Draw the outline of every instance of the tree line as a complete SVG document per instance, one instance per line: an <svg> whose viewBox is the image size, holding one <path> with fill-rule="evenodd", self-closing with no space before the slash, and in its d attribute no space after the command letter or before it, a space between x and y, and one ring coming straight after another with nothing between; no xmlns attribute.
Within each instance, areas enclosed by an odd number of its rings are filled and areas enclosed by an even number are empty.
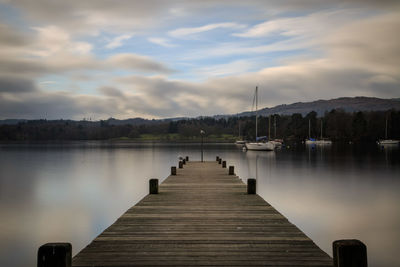
<svg viewBox="0 0 400 267"><path fill-rule="evenodd" d="M174 121L161 121L136 125L128 124L118 125L111 123L111 120L103 120L98 122L63 120L32 120L12 125L0 125L0 141L28 141L73 140L107 140L115 138L127 138L140 140L141 136L146 134L159 135L159 136L173 134L183 139L199 138L201 129L205 131L205 137L226 135L230 135L234 138L241 137L246 140L255 140L255 116L237 117L232 117L216 119L211 117L204 117ZM342 110L331 110L320 117L313 111L304 116L296 113L291 115L275 115L258 118L258 136L269 136L273 139L278 138L286 140L303 140L308 137L310 126L311 137L320 137L321 123L323 131L322 136L335 141L375 141L385 137L386 119L388 123L387 132L389 138L395 139L400 137L400 111L395 110L348 113Z"/></svg>

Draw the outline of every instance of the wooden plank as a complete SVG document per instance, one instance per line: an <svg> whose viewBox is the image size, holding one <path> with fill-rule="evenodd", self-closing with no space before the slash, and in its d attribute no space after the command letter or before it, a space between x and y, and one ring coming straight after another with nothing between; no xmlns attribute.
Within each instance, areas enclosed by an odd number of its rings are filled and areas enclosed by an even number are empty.
<svg viewBox="0 0 400 267"><path fill-rule="evenodd" d="M73 266L268 266L332 266L332 259L316 245L301 231L258 195L248 195L246 185L236 176L228 174L228 169L222 167L216 162L187 162L183 169L177 169L177 175L167 177L159 187L159 194L148 195L124 214L85 248L73 258Z"/></svg>

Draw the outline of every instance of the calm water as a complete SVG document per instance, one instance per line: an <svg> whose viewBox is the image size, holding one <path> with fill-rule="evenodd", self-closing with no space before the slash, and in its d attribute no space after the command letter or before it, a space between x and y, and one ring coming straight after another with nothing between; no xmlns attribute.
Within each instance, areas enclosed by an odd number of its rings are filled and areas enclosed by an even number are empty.
<svg viewBox="0 0 400 267"><path fill-rule="evenodd" d="M80 142L63 144L0 145L0 266L36 266L36 250L42 243L60 241L72 243L74 255L78 252L129 208L147 194L149 178L167 178L171 165L177 165L178 156L189 156L191 160L200 160L199 144L111 144L96 142ZM235 165L235 172L244 180L250 177L258 177L258 193L315 241L320 247L331 255L331 244L333 240L345 238L357 238L367 244L369 266L400 266L400 259L397 254L400 250L400 152L398 148L381 149L373 144L367 146L337 145L326 148L308 148L301 144L273 152L245 152L231 144L207 144L205 148L205 160L214 160L217 154L231 165Z"/></svg>

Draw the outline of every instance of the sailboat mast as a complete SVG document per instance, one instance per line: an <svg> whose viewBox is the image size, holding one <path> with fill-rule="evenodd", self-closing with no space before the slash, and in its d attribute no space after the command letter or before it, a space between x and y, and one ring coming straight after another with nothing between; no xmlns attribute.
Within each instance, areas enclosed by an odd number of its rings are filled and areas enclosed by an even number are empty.
<svg viewBox="0 0 400 267"><path fill-rule="evenodd" d="M387 137L388 127L388 120L386 116L386 121L385 134L385 139L389 138Z"/></svg>
<svg viewBox="0 0 400 267"><path fill-rule="evenodd" d="M323 123L321 118L321 141L323 139L322 137L322 133Z"/></svg>
<svg viewBox="0 0 400 267"><path fill-rule="evenodd" d="M256 140L257 142L258 130L258 105L257 107L258 103L258 88L256 85L255 94L256 110Z"/></svg>
<svg viewBox="0 0 400 267"><path fill-rule="evenodd" d="M276 116L274 116L274 137L276 140Z"/></svg>
<svg viewBox="0 0 400 267"><path fill-rule="evenodd" d="M268 121L268 141L270 141L270 132L271 122L270 124L271 120L271 116L270 114Z"/></svg>
<svg viewBox="0 0 400 267"><path fill-rule="evenodd" d="M311 139L311 122L309 118L309 139Z"/></svg>

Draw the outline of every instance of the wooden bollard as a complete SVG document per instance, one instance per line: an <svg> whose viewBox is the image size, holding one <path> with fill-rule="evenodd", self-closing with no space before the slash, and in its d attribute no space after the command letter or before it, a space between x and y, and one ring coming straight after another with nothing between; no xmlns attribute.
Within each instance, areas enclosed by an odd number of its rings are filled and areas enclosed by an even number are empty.
<svg viewBox="0 0 400 267"><path fill-rule="evenodd" d="M333 249L333 259L334 267L367 267L367 249L364 243L358 240L354 239L349 239L345 240L340 240L334 241L332 245Z"/></svg>
<svg viewBox="0 0 400 267"><path fill-rule="evenodd" d="M37 260L37 267L54 267L52 266L61 267L71 267L72 257L72 245L69 243L47 243L39 247L38 251Z"/></svg>
<svg viewBox="0 0 400 267"><path fill-rule="evenodd" d="M250 194L256 194L256 179L252 178L248 178L247 183L247 193Z"/></svg>
<svg viewBox="0 0 400 267"><path fill-rule="evenodd" d="M186 161L187 163L189 161L189 157L187 155L185 159Z"/></svg>
<svg viewBox="0 0 400 267"><path fill-rule="evenodd" d="M185 165L186 164L186 160L184 159L182 159L182 163Z"/></svg>
<svg viewBox="0 0 400 267"><path fill-rule="evenodd" d="M219 159L219 156L216 156L216 160L218 163Z"/></svg>
<svg viewBox="0 0 400 267"><path fill-rule="evenodd" d="M218 160L219 165L220 164L222 163L222 159L220 157Z"/></svg>
<svg viewBox="0 0 400 267"><path fill-rule="evenodd" d="M171 175L176 175L176 166L171 166Z"/></svg>
<svg viewBox="0 0 400 267"><path fill-rule="evenodd" d="M234 166L229 166L229 175L234 175Z"/></svg>
<svg viewBox="0 0 400 267"><path fill-rule="evenodd" d="M183 168L183 162L181 161L179 161L179 165L178 165L180 169Z"/></svg>
<svg viewBox="0 0 400 267"><path fill-rule="evenodd" d="M222 168L226 168L226 161L223 161L222 164Z"/></svg>
<svg viewBox="0 0 400 267"><path fill-rule="evenodd" d="M149 193L152 194L158 194L158 179L150 179L149 182Z"/></svg>

